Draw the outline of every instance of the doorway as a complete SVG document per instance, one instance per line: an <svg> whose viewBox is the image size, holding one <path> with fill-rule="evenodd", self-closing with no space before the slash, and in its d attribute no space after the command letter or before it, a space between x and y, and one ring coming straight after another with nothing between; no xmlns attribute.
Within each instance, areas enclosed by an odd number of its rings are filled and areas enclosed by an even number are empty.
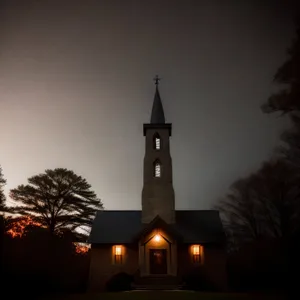
<svg viewBox="0 0 300 300"><path fill-rule="evenodd" d="M150 253L150 273L153 274L167 274L167 249L149 249Z"/></svg>

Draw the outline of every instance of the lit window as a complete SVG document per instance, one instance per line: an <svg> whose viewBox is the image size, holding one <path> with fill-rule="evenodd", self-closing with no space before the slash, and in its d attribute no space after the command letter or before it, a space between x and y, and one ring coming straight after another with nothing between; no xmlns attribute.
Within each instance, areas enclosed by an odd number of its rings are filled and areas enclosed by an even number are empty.
<svg viewBox="0 0 300 300"><path fill-rule="evenodd" d="M155 177L161 177L161 164L158 162L156 162L155 165L155 171L154 169L155 173Z"/></svg>
<svg viewBox="0 0 300 300"><path fill-rule="evenodd" d="M122 254L122 250L121 246L116 246L115 253L117 255L121 255Z"/></svg>
<svg viewBox="0 0 300 300"><path fill-rule="evenodd" d="M155 133L153 139L153 146L155 150L160 150L161 148L161 139L158 133Z"/></svg>
<svg viewBox="0 0 300 300"><path fill-rule="evenodd" d="M122 246L114 246L114 263L117 264L122 264L122 254L123 256L122 250Z"/></svg>
<svg viewBox="0 0 300 300"><path fill-rule="evenodd" d="M194 245L193 248L193 254L195 255L199 255L200 253L200 246L198 245Z"/></svg>
<svg viewBox="0 0 300 300"><path fill-rule="evenodd" d="M200 263L200 245L194 245L192 246L192 250L193 262L196 263Z"/></svg>
<svg viewBox="0 0 300 300"><path fill-rule="evenodd" d="M160 144L160 139L161 138L157 137L155 139L155 146L156 150L160 150L161 142Z"/></svg>

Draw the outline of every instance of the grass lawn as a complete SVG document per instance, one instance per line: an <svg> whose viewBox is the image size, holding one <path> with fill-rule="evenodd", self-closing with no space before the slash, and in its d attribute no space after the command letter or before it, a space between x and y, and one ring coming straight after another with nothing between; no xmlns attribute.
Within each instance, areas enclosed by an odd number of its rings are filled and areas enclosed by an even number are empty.
<svg viewBox="0 0 300 300"><path fill-rule="evenodd" d="M61 296L51 297L47 298L43 298L43 300L104 300L165 300L194 300L198 299L203 300L228 300L232 299L237 300L246 300L279 299L283 299L283 298L270 295L257 295L237 294L215 293L208 293L184 291L134 291L130 292L110 293L84 294Z"/></svg>

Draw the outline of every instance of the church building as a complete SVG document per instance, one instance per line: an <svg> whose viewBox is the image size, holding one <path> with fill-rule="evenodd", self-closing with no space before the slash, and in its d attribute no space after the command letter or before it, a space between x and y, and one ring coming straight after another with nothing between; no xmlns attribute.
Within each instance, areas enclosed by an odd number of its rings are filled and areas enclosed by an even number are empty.
<svg viewBox="0 0 300 300"><path fill-rule="evenodd" d="M180 284L187 273L200 266L204 266L211 281L222 290L226 287L225 264L225 236L218 210L175 210L175 195L173 185L173 176L172 159L170 153L170 138L172 134L172 124L166 122L162 103L158 87L159 81L157 77L155 81L156 87L150 122L143 125L143 134L145 138L145 149L142 194L141 200L142 210L107 210L99 211L96 215L89 238L91 246L91 255L89 285L89 289L95 291L103 290L107 281L115 274L125 272L134 276L134 285L166 282Z"/></svg>

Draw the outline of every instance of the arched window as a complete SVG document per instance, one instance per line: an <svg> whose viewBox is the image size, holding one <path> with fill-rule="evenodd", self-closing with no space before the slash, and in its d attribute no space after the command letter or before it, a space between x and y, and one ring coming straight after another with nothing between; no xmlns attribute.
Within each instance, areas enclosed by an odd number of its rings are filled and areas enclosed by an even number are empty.
<svg viewBox="0 0 300 300"><path fill-rule="evenodd" d="M153 139L153 143L155 151L156 150L160 150L161 148L161 139L158 133L155 133Z"/></svg>
<svg viewBox="0 0 300 300"><path fill-rule="evenodd" d="M158 177L157 178L161 177L161 164L159 160L156 160L154 164L154 177Z"/></svg>

